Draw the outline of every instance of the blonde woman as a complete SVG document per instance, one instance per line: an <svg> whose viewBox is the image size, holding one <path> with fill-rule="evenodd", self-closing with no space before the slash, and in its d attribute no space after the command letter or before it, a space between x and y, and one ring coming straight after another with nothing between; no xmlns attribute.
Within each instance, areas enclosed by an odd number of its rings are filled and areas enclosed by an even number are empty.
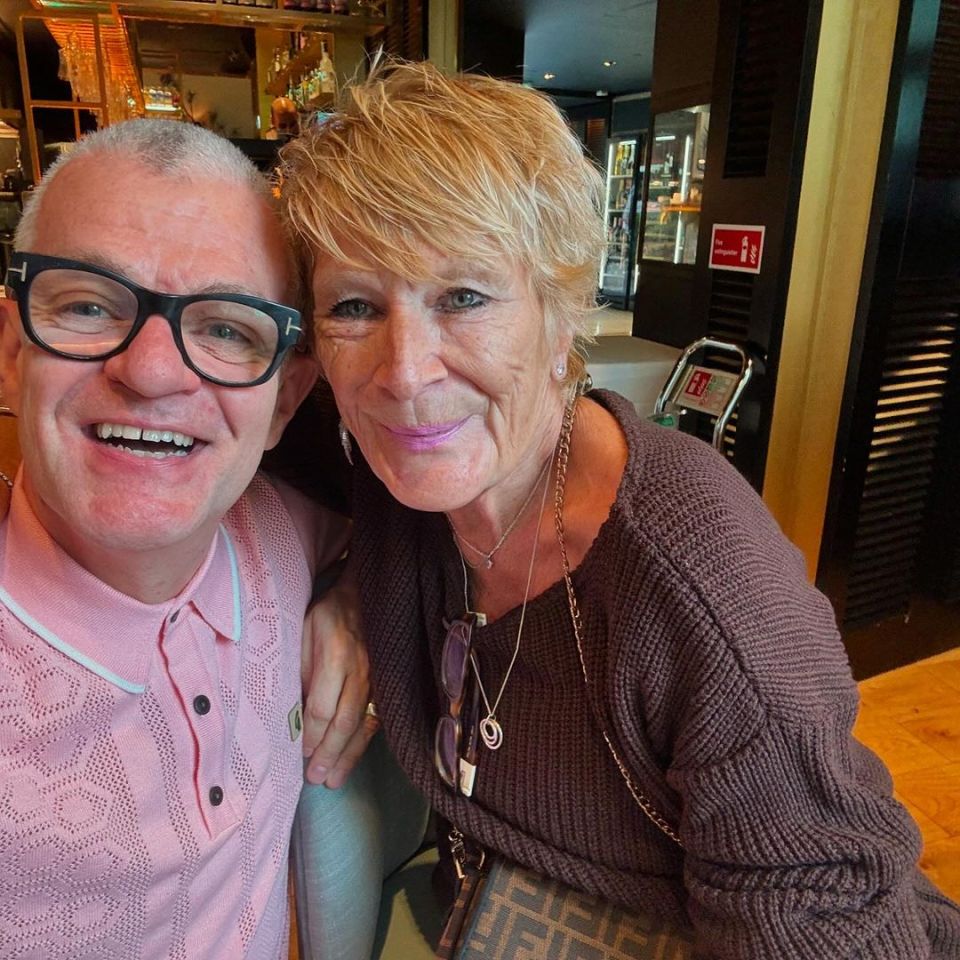
<svg viewBox="0 0 960 960"><path fill-rule="evenodd" d="M344 445L353 465L354 561L378 704L390 745L410 779L470 841L542 874L694 931L697 956L732 958L955 958L960 955L960 911L918 874L919 835L877 759L850 737L858 698L828 602L806 582L803 563L747 484L714 451L697 440L648 425L616 394L577 391L601 245L600 179L550 101L528 88L478 76L445 77L428 64L391 64L346 91L339 114L284 148L285 210L309 275L319 356L341 414Z"/></svg>

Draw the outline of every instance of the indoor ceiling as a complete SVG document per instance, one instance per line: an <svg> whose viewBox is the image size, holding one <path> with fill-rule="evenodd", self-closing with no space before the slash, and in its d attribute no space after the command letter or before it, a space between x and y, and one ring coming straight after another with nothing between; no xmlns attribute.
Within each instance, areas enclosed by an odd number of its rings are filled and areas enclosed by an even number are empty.
<svg viewBox="0 0 960 960"><path fill-rule="evenodd" d="M610 95L648 91L651 85L656 7L656 0L467 0L467 6L476 5L476 14L486 20L525 31L523 81L545 90L591 93L605 89ZM613 62L614 66L604 67L604 60ZM555 74L552 79L545 79L544 74Z"/></svg>

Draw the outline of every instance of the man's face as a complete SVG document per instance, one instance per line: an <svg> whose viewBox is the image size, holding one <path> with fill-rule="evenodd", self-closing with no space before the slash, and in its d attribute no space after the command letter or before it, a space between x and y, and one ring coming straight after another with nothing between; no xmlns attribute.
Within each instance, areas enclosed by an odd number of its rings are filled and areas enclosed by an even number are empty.
<svg viewBox="0 0 960 960"><path fill-rule="evenodd" d="M81 563L94 551L100 565L104 556L184 548L189 558L205 550L223 514L234 504L252 478L264 449L274 444L312 378L312 365L302 357L292 357L270 381L255 387L232 388L206 383L184 365L165 318L152 316L126 351L104 361L80 362L53 357L24 338L15 304L3 308L2 359L3 396L18 415L26 493L40 521L67 552ZM83 157L64 169L50 184L42 205L32 252L98 264L158 292L184 294L234 291L282 302L287 294L286 262L279 227L266 203L247 188L203 177L167 178L126 157ZM151 437L179 434L176 445L134 439L138 429Z"/></svg>

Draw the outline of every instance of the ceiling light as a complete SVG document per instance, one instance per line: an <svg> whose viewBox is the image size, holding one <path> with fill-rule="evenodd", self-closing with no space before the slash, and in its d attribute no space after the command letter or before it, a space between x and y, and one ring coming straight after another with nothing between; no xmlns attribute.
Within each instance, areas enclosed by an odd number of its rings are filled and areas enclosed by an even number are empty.
<svg viewBox="0 0 960 960"><path fill-rule="evenodd" d="M617 61L612 59L604 59L603 62L603 66L608 68L612 67L616 65Z"/></svg>
<svg viewBox="0 0 960 960"><path fill-rule="evenodd" d="M544 80L552 80L556 78L556 73L548 72L543 75Z"/></svg>

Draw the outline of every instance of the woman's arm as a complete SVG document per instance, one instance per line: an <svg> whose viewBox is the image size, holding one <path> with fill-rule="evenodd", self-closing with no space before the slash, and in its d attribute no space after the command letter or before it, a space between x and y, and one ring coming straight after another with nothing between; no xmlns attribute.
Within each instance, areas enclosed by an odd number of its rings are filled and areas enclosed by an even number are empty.
<svg viewBox="0 0 960 960"><path fill-rule="evenodd" d="M801 556L784 537L753 490L707 446L664 433L644 435L645 467L622 510L625 583L611 589L611 597L631 597L630 604L610 604L611 641L617 650L605 686L623 723L616 732L637 772L649 761L639 749L648 742L665 767L667 780L681 799L680 833L685 849L684 872L689 911L703 956L739 960L945 960L960 957L960 909L930 887L916 869L921 836L906 810L892 796L891 779L880 761L850 736L859 698L829 601L808 582ZM637 678L628 703L617 700L617 686L626 677Z"/></svg>

